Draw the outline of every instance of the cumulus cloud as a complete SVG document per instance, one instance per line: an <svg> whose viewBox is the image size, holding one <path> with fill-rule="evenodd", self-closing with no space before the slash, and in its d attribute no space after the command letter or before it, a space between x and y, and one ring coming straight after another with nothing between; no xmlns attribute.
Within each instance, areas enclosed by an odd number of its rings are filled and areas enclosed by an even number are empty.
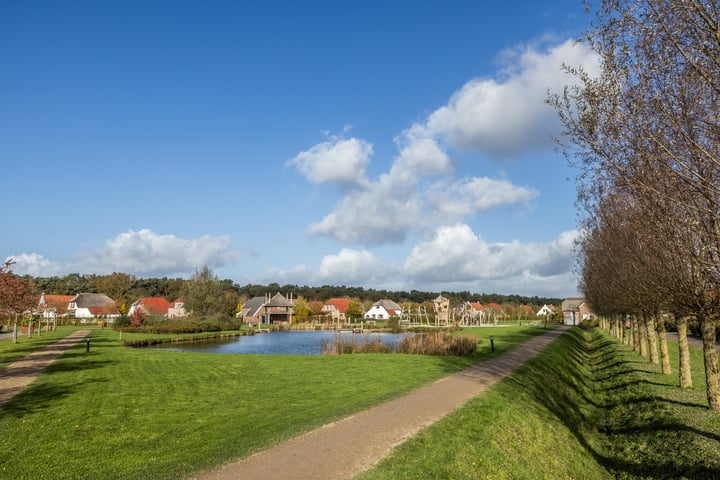
<svg viewBox="0 0 720 480"><path fill-rule="evenodd" d="M309 233L315 235L322 235L332 237L343 242L376 245L402 242L411 228L419 221L421 210L418 195L413 185L395 185L390 177L385 177L360 191L349 194L335 207L334 211L327 215L320 221L310 226Z"/></svg>
<svg viewBox="0 0 720 480"><path fill-rule="evenodd" d="M598 57L585 45L569 40L542 51L532 46L507 52L503 55L504 69L498 78L472 79L453 94L448 103L431 114L427 121L427 129L446 138L455 148L472 149L496 159L505 159L531 150L551 148L550 136L559 134L560 123L554 110L544 103L548 90L558 92L573 81L572 77L563 71L562 65L581 66L592 74L600 70Z"/></svg>
<svg viewBox="0 0 720 480"><path fill-rule="evenodd" d="M432 282L464 283L482 280L504 280L526 276L541 278L565 274L570 270L573 260L573 244L577 235L576 231L563 232L553 241L542 243L524 243L514 240L509 242L487 243L479 237L464 223L439 228L432 239L418 244L414 247L404 263L404 272L410 278L419 283Z"/></svg>
<svg viewBox="0 0 720 480"><path fill-rule="evenodd" d="M30 275L34 277L40 277L53 276L59 273L61 269L60 265L52 261L37 253L21 253L23 254L9 256L6 260L12 260L14 263L12 267L13 272L19 275Z"/></svg>
<svg viewBox="0 0 720 480"><path fill-rule="evenodd" d="M170 234L158 234L148 229L142 229L137 231L127 231L108 241L102 249L84 253L78 263L77 270L98 273L122 272L140 275L165 275L190 272L202 266L220 267L231 263L237 259L237 253L230 250L230 239L224 236L215 237L207 235L191 240L179 238Z"/></svg>
<svg viewBox="0 0 720 480"><path fill-rule="evenodd" d="M434 176L449 172L452 168L450 157L433 136L431 132L421 125L416 124L394 139L400 152L394 162L389 175L393 178L395 182L408 181L420 175L425 176Z"/></svg>
<svg viewBox="0 0 720 480"><path fill-rule="evenodd" d="M448 223L452 223L497 207L527 202L537 196L538 192L534 189L515 185L506 180L498 180L485 177L474 177L461 180L449 185L444 185L440 188L433 189L428 196L436 211L436 215L443 219Z"/></svg>
<svg viewBox="0 0 720 480"><path fill-rule="evenodd" d="M373 254L366 250L356 250L343 248L339 253L325 256L322 260L317 273L317 280L342 284L355 283L363 284L377 279L378 274L383 272L380 260Z"/></svg>
<svg viewBox="0 0 720 480"><path fill-rule="evenodd" d="M376 181L367 181L360 187L348 192L331 213L309 227L309 234L328 236L343 242L368 245L377 245L402 243L413 229L423 230L441 219L445 221L458 221L498 206L523 202L535 197L537 192L528 188L515 186L509 181L475 177L456 182L446 180L452 173L451 159L441 145L431 137L428 129L416 124L394 139L399 151L388 172L381 174Z"/></svg>
<svg viewBox="0 0 720 480"><path fill-rule="evenodd" d="M355 138L346 139L338 136L333 136L326 141L315 145L306 151L301 152L287 163L292 165L311 182L317 184L333 183L346 186L361 185L366 184L366 168L372 155L373 149L371 144L362 140Z"/></svg>

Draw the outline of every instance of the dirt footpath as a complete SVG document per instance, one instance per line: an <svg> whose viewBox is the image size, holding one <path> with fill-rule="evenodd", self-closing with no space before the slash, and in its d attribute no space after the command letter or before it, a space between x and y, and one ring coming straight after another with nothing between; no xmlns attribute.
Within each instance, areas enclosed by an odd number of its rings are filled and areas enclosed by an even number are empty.
<svg viewBox="0 0 720 480"><path fill-rule="evenodd" d="M78 330L61 340L41 350L36 351L30 354L21 360L13 363L0 372L0 408L4 405L32 381L67 350L79 342L90 333L90 330Z"/></svg>
<svg viewBox="0 0 720 480"><path fill-rule="evenodd" d="M560 327L530 340L510 351L451 376L444 378L401 397L324 426L244 459L224 466L194 479L209 480L248 480L347 479L371 467L385 456L395 447L411 437L421 429L431 424L465 403L471 398L514 371L566 331L568 327Z"/></svg>

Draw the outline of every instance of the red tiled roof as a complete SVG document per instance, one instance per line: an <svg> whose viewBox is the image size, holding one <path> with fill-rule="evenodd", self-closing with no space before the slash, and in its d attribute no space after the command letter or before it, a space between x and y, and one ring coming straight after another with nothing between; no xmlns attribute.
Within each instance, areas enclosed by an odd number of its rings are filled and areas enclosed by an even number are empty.
<svg viewBox="0 0 720 480"><path fill-rule="evenodd" d="M483 310L483 306L480 303L476 302L469 302L470 306L474 308L476 310Z"/></svg>
<svg viewBox="0 0 720 480"><path fill-rule="evenodd" d="M350 303L350 299L346 298L333 298L326 301L325 304L328 305L328 304L332 305L341 313L346 313Z"/></svg>
<svg viewBox="0 0 720 480"><path fill-rule="evenodd" d="M148 297L140 300L139 304L143 306L149 315L163 315L167 314L168 310L171 306L170 302L164 298L160 297Z"/></svg>
<svg viewBox="0 0 720 480"><path fill-rule="evenodd" d="M66 307L71 300L76 296L72 295L52 295L44 294L45 303L46 305L55 307L62 306Z"/></svg>
<svg viewBox="0 0 720 480"><path fill-rule="evenodd" d="M114 315L119 314L118 309L113 305L109 305L104 307L87 307L89 312L94 315Z"/></svg>

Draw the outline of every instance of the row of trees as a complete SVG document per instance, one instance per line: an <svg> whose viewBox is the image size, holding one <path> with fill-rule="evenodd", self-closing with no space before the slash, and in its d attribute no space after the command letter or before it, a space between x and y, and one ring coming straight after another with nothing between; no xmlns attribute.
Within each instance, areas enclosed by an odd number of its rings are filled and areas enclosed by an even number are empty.
<svg viewBox="0 0 720 480"><path fill-rule="evenodd" d="M595 10L596 18L586 40L602 60L602 73L595 77L580 69L568 69L580 82L549 98L559 113L567 132L559 143L578 170L578 202L586 214L580 244L581 288L595 311L615 321L614 331L620 331L617 324L631 314L640 324L638 348L652 351L656 324L664 347L664 314L671 314L677 323L681 351L680 386L690 385L686 335L687 318L696 318L702 332L708 403L713 410L720 410L720 373L716 348L716 331L720 314L720 10L717 3L688 0L603 0ZM665 358L662 369L669 373L670 365Z"/></svg>

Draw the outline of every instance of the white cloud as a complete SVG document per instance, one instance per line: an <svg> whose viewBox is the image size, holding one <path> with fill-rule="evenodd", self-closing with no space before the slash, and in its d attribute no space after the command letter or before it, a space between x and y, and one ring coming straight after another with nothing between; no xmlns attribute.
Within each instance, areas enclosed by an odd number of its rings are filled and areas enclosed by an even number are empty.
<svg viewBox="0 0 720 480"><path fill-rule="evenodd" d="M427 128L433 132L444 137L456 148L471 149L494 158L501 159L512 157L530 150L551 148L550 136L559 133L560 123L554 110L545 103L548 91L561 92L564 86L573 83L574 79L561 68L563 64L585 67L590 73L598 72L599 64L597 56L584 45L569 40L540 52L531 46L524 49L506 52L503 58L506 66L498 78L472 79L452 96L448 104L438 109L428 117Z"/></svg>
<svg viewBox="0 0 720 480"><path fill-rule="evenodd" d="M344 248L339 253L323 257L317 273L317 280L321 282L329 282L343 284L353 283L358 284L364 284L375 280L380 275L385 275L388 269L383 270L380 260L367 250L356 250Z"/></svg>
<svg viewBox="0 0 720 480"><path fill-rule="evenodd" d="M215 268L231 263L237 259L237 253L230 250L230 239L224 236L216 237L207 235L193 240L182 239L170 234L162 235L147 229L122 233L113 239L108 241L103 249L84 253L75 267L78 271L100 273L121 272L140 275L166 275L191 272L205 265Z"/></svg>
<svg viewBox="0 0 720 480"><path fill-rule="evenodd" d="M510 205L527 202L537 196L538 192L531 188L517 186L506 180L497 180L485 177L474 177L461 180L450 185L443 185L442 188L435 189L429 193L429 198L436 211L436 216L445 220L445 223L454 223L467 217L476 215L485 211L505 205Z"/></svg>
<svg viewBox="0 0 720 480"><path fill-rule="evenodd" d="M465 224L440 227L432 239L415 246L405 261L404 269L405 274L416 283L469 283L485 280L501 281L506 282L526 276L545 278L564 274L570 271L573 259L573 242L578 232L573 231L561 233L558 238L546 243L522 243L516 240L504 243L487 243L479 237Z"/></svg>
<svg viewBox="0 0 720 480"><path fill-rule="evenodd" d="M451 171L451 162L448 155L432 136L432 133L420 125L416 124L394 139L400 152L393 164L390 174L396 182L412 180L420 175L427 176L434 176Z"/></svg>
<svg viewBox="0 0 720 480"><path fill-rule="evenodd" d="M342 185L362 185L366 183L366 176L365 171L371 157L373 149L371 144L356 138L345 139L341 137L334 136L327 141L315 145L308 150L301 152L287 163L292 165L311 182L316 184L335 183Z"/></svg>
<svg viewBox="0 0 720 480"><path fill-rule="evenodd" d="M61 269L60 265L52 261L37 253L24 253L7 257L15 263L12 266L13 272L19 275L30 275L34 277L40 277L53 276L59 273Z"/></svg>
<svg viewBox="0 0 720 480"><path fill-rule="evenodd" d="M411 228L417 223L420 213L419 197L413 185L397 186L393 184L391 177L384 176L380 181L372 184L363 190L350 193L336 206L334 211L327 215L319 222L310 226L309 233L316 235L323 235L332 237L343 242L377 245L402 242Z"/></svg>

